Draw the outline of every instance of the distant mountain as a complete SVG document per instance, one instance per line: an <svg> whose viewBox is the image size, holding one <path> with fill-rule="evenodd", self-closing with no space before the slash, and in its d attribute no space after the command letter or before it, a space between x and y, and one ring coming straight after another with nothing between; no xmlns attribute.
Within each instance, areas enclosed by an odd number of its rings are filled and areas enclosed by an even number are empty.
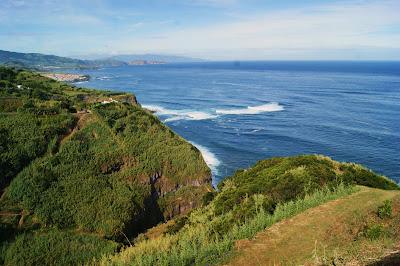
<svg viewBox="0 0 400 266"><path fill-rule="evenodd" d="M37 53L23 53L0 50L0 64L10 66L14 66L24 68L46 69L49 68L91 68L109 66L117 66L124 65L127 63L119 61L115 59L93 60L87 60L75 59L66 57L62 57L53 55L48 55Z"/></svg>
<svg viewBox="0 0 400 266"><path fill-rule="evenodd" d="M173 63L194 62L200 62L205 60L200 59L181 56L169 55L146 54L141 54L143 55L137 54L138 55L132 54L130 55L118 55L110 57L112 59L128 62L141 60L150 61L156 61L169 63Z"/></svg>
<svg viewBox="0 0 400 266"><path fill-rule="evenodd" d="M154 62L176 63L198 62L202 62L206 60L201 59L182 56L171 55L149 54L123 54L121 55L116 55L108 57L104 56L103 57L103 58L112 59L125 62L143 61Z"/></svg>
<svg viewBox="0 0 400 266"><path fill-rule="evenodd" d="M91 56L84 59L79 59L67 57L63 57L54 55L49 55L38 53L23 53L0 50L0 65L10 66L11 67L33 69L40 70L60 68L91 68L104 67L128 65L128 64L135 65L176 63L199 62L205 61L206 60L181 56L169 55L145 54L130 54L110 56L102 55Z"/></svg>

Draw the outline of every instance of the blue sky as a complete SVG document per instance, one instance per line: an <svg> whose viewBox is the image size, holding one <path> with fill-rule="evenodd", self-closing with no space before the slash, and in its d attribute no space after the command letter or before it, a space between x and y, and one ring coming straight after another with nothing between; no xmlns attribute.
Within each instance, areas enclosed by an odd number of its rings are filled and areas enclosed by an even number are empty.
<svg viewBox="0 0 400 266"><path fill-rule="evenodd" d="M143 1L111 0L0 0L0 49L25 52L37 52L77 57L87 55L133 53L156 53L184 55L216 60L297 59L400 60L400 0L351 0L347 1L285 0L150 0Z"/></svg>

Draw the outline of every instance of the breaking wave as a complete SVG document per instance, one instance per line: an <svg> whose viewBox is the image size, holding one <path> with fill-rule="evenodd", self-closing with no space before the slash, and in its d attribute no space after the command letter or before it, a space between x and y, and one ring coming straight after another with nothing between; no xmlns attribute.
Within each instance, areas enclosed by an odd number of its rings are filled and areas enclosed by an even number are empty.
<svg viewBox="0 0 400 266"><path fill-rule="evenodd" d="M216 112L217 114L228 115L257 114L267 112L275 112L284 110L283 106L276 102L272 102L267 104L256 106L248 106L247 108L235 109L217 109Z"/></svg>
<svg viewBox="0 0 400 266"><path fill-rule="evenodd" d="M217 118L221 115L246 115L257 114L267 112L275 112L284 110L283 106L276 102L272 102L267 104L256 106L248 106L247 108L235 109L216 109L214 114L209 113L200 111L180 110L175 110L169 109L156 105L143 105L143 107L157 113L158 116L168 116L163 122L171 122L181 120L204 120Z"/></svg>
<svg viewBox="0 0 400 266"><path fill-rule="evenodd" d="M218 116L209 113L198 111L177 110L173 110L165 108L160 106L154 105L143 105L144 108L148 109L158 114L156 115L163 116L171 116L164 120L164 122L170 122L180 120L203 120L216 118Z"/></svg>
<svg viewBox="0 0 400 266"><path fill-rule="evenodd" d="M189 141L194 146L200 151L202 155L204 160L208 166L211 170L213 176L214 176L218 174L218 169L217 169L220 164L220 162L216 156L215 154L208 150L209 149L205 147L194 142Z"/></svg>

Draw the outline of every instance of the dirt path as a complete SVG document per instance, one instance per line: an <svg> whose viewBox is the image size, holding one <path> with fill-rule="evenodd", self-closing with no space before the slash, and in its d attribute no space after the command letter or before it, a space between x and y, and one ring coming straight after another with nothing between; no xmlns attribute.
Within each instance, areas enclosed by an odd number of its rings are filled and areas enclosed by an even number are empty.
<svg viewBox="0 0 400 266"><path fill-rule="evenodd" d="M71 131L61 137L59 141L59 146L60 146L67 140L73 136L71 135L73 135L83 127L89 117L90 117L91 113L85 113L81 114L76 114L76 116L78 119L75 125Z"/></svg>
<svg viewBox="0 0 400 266"><path fill-rule="evenodd" d="M392 198L400 194L398 191L388 191L366 188L362 188L362 190L345 198L330 202L304 212L292 218L276 224L262 232L258 233L254 239L250 240L241 240L236 243L237 254L226 265L302 265L311 259L317 247L332 248L340 246L346 246L352 239L346 239L352 229L352 225L347 222L358 215L367 214L375 210L384 200Z"/></svg>
<svg viewBox="0 0 400 266"><path fill-rule="evenodd" d="M0 216L16 216L21 215L21 213L17 213L5 211L6 212L0 212Z"/></svg>

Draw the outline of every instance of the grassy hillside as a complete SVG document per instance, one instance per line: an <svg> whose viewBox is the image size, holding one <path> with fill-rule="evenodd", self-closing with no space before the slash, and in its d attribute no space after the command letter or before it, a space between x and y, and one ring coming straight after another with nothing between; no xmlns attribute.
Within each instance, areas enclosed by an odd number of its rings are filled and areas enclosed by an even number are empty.
<svg viewBox="0 0 400 266"><path fill-rule="evenodd" d="M139 232L177 214L184 213L201 204L201 197L210 189L210 172L198 150L162 124L155 116L140 107L133 95L83 89L60 83L30 72L0 67L0 180L3 191L0 201L1 259L7 264L33 264L41 260L47 264L75 264L116 250ZM175 203L187 208L176 210ZM197 193L198 198L193 198L193 191ZM50 242L53 249L47 250Z"/></svg>
<svg viewBox="0 0 400 266"><path fill-rule="evenodd" d="M210 192L204 199L206 206L196 209L188 215L175 220L174 224L169 224L163 233L158 232L159 236L154 238L154 230L150 239L146 234L136 239L136 246L125 249L118 255L102 258L101 263L105 265L119 265L123 264L140 265L207 265L221 263L232 255L236 241L253 237L256 233L269 227L276 223L289 218L326 202L347 196L359 190L354 184L362 184L374 187L397 190L398 186L387 178L376 174L356 164L340 163L323 156L308 155L284 158L275 158L258 162L255 166L245 170L240 170L232 176L225 179L219 186L220 192Z"/></svg>
<svg viewBox="0 0 400 266"><path fill-rule="evenodd" d="M292 218L276 224L264 231L259 233L251 240L241 240L236 243L236 252L226 263L226 265L305 265L367 265L389 263L383 265L397 265L400 261L399 253L394 252L400 240L400 214L399 210L400 204L400 191L388 191L363 187L359 191L350 196L339 199L308 210Z"/></svg>

